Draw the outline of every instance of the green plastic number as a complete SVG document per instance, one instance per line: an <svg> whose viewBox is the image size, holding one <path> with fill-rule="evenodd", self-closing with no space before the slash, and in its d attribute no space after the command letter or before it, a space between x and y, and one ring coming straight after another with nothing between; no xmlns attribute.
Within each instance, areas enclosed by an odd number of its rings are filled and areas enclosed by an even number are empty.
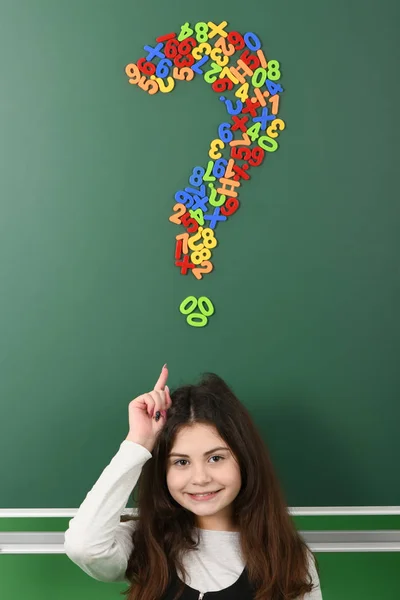
<svg viewBox="0 0 400 600"><path fill-rule="evenodd" d="M203 181L208 181L208 182L217 180L216 179L216 177L212 175L213 170L214 166L214 161L209 161L208 163L206 172L204 176L203 177Z"/></svg>
<svg viewBox="0 0 400 600"><path fill-rule="evenodd" d="M279 69L280 65L280 63L276 60L272 60L268 61L268 70L267 75L269 80L274 81L276 81L280 79L281 75L281 73Z"/></svg>
<svg viewBox="0 0 400 600"><path fill-rule="evenodd" d="M219 200L216 200L217 195L217 191L215 188L214 184L210 183L209 184L210 193L209 196L209 204L216 207L221 206L225 203L226 197L225 195L220 195L220 196Z"/></svg>
<svg viewBox="0 0 400 600"><path fill-rule="evenodd" d="M201 209L197 209L195 210L189 210L190 216L194 219L202 226L204 225L204 214L202 210Z"/></svg>
<svg viewBox="0 0 400 600"><path fill-rule="evenodd" d="M211 69L210 69L204 73L204 80L208 83L212 84L213 83L218 79L218 75L216 75L222 71L222 67L221 67L214 62L212 62L211 65Z"/></svg>
<svg viewBox="0 0 400 600"><path fill-rule="evenodd" d="M204 327L208 322L208 317L214 314L214 307L211 301L208 297L202 296L198 299L193 296L188 296L180 305L180 312L187 316L186 320L188 324L194 327ZM198 306L199 312L193 312Z"/></svg>
<svg viewBox="0 0 400 600"><path fill-rule="evenodd" d="M208 41L208 34L209 26L204 22L198 22L195 26L196 38L197 42L203 43Z"/></svg>
<svg viewBox="0 0 400 600"><path fill-rule="evenodd" d="M180 305L180 309L179 309L182 314L186 315L190 313L196 308L198 303L197 299L193 296L188 296L187 298L182 301ZM189 303L189 307L187 306Z"/></svg>
<svg viewBox="0 0 400 600"><path fill-rule="evenodd" d="M210 299L204 296L203 296L198 299L198 307L200 311L204 316L208 317L214 314L214 307Z"/></svg>
<svg viewBox="0 0 400 600"><path fill-rule="evenodd" d="M260 67L255 70L253 75L252 78L252 83L253 87L258 88L262 87L264 84L267 78L267 71Z"/></svg>
<svg viewBox="0 0 400 600"><path fill-rule="evenodd" d="M259 136L260 129L261 127L261 123L259 122L251 126L246 132L247 134L250 138L253 143Z"/></svg>
<svg viewBox="0 0 400 600"><path fill-rule="evenodd" d="M275 152L278 148L278 142L274 139L273 139L268 136L260 136L258 140L258 145L265 150L269 152ZM270 143L270 145L266 144Z"/></svg>
<svg viewBox="0 0 400 600"><path fill-rule="evenodd" d="M200 313L191 313L187 318L186 320L188 324L194 327L202 327L206 325L208 321L207 317L204 315Z"/></svg>
<svg viewBox="0 0 400 600"><path fill-rule="evenodd" d="M177 38L179 42L180 42L189 37L194 33L193 29L190 28L190 25L188 21L181 26L181 30Z"/></svg>

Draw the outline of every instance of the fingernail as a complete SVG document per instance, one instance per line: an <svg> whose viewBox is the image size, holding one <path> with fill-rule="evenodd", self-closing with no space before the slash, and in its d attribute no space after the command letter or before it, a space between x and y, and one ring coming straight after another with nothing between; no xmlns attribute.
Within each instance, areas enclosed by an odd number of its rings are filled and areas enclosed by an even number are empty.
<svg viewBox="0 0 400 600"><path fill-rule="evenodd" d="M170 391L168 385L165 385L165 389L168 393L169 395Z"/></svg>
<svg viewBox="0 0 400 600"><path fill-rule="evenodd" d="M167 363L166 362L163 366L163 369L167 367Z"/></svg>

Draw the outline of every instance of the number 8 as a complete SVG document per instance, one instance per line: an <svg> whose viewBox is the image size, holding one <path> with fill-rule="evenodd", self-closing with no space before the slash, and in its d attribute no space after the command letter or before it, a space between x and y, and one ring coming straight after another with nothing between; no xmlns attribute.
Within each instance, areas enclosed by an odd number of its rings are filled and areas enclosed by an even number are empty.
<svg viewBox="0 0 400 600"><path fill-rule="evenodd" d="M208 38L208 32L209 28L206 22L198 22L195 26L196 38L198 42L203 42L201 43L207 42Z"/></svg>

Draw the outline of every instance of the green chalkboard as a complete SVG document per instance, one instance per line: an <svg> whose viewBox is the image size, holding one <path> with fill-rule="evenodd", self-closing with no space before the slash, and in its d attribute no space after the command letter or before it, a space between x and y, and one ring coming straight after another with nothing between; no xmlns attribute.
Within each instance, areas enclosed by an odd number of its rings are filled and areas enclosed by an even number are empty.
<svg viewBox="0 0 400 600"><path fill-rule="evenodd" d="M33 600L53 600L55 593L58 600L68 600L72 597L82 600L114 600L127 589L127 584L123 583L108 584L89 577L64 555L2 555L0 560L4 570L0 582L0 593L8 600L18 600L25 595ZM398 600L398 576L400 561L400 553L367 553L318 553L317 557L320 573L320 582L324 600L360 600L375 600L380 597L386 600Z"/></svg>
<svg viewBox="0 0 400 600"><path fill-rule="evenodd" d="M95 0L4 1L0 20L2 95L0 106L1 154L0 236L1 288L0 377L0 507L77 507L127 435L129 400L151 387L164 361L169 363L172 387L196 379L202 371L215 371L227 380L250 410L267 441L291 506L400 504L400 482L398 475L400 404L399 251L398 141L395 132L399 79L397 75L399 3L394 0L346 0L267 3L255 0L193 3ZM267 55L281 61L283 91L279 113L287 125L279 138L280 146L240 189L240 209L225 223L219 224L213 271L200 281L180 275L174 264L176 226L169 222L175 192L186 185L193 166L205 164L210 142L227 116L224 105L204 81L179 82L172 93L151 96L128 83L124 66L144 55L144 44L154 45L157 36L177 30L183 22L228 20L230 30L257 32ZM205 328L191 328L178 310L182 299L189 295L211 297L216 311Z"/></svg>

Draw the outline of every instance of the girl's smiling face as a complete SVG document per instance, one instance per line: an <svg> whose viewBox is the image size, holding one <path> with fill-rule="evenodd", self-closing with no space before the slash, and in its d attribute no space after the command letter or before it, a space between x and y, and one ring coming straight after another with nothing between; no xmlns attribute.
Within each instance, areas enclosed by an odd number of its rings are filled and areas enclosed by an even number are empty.
<svg viewBox="0 0 400 600"><path fill-rule="evenodd" d="M221 530L226 531L235 530L232 518L232 503L239 493L241 486L241 477L239 464L224 440L219 435L214 426L196 423L180 430L167 460L167 485L172 498L182 506L196 515L196 525L202 529ZM210 498L194 497L190 494L203 494L207 492L219 492Z"/></svg>

